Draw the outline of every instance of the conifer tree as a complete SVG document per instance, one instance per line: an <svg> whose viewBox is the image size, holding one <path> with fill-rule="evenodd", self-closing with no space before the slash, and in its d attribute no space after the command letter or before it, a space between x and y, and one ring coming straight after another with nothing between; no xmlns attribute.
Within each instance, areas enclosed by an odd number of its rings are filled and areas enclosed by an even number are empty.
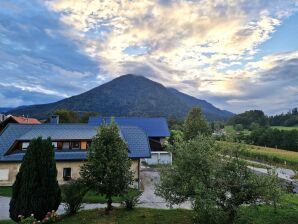
<svg viewBox="0 0 298 224"><path fill-rule="evenodd" d="M18 174L12 188L12 197L10 203L10 218L18 223L19 219L18 216L21 215L28 218L32 213L37 220L41 220L46 217L47 212L54 210L56 211L61 201L61 192L57 180L57 174L56 165L54 157L54 152L51 139L44 140L40 137L31 141L25 154Z"/></svg>

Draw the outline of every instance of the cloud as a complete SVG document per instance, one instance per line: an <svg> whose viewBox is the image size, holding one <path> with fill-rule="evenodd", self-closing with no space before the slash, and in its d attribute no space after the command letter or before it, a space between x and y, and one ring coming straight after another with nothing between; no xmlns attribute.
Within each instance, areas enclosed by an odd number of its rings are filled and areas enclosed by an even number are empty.
<svg viewBox="0 0 298 224"><path fill-rule="evenodd" d="M147 0L137 2L127 1L80 1L59 0L46 2L49 8L60 14L61 22L68 25L72 31L65 34L71 39L80 43L81 49L96 60L100 61L102 74L111 78L120 74L131 73L142 74L168 85L174 86L197 96L204 97L204 93L208 92L214 95L232 95L241 97L248 95L242 88L249 83L254 83L249 79L256 73L246 68L246 63L250 62L258 52L260 44L268 40L285 18L297 11L297 1L249 1L209 1L205 0L197 1L165 1L159 2ZM227 107L236 100L230 99L220 105ZM232 69L234 65L242 68ZM232 107L231 109L238 111L240 109ZM257 81L266 81L261 78Z"/></svg>
<svg viewBox="0 0 298 224"><path fill-rule="evenodd" d="M246 109L261 108L270 113L274 111L287 109L297 103L294 96L297 92L296 71L296 51L265 56L260 54L262 44L269 40L287 18L296 13L298 9L298 2L294 0L253 1L249 0L205 0L191 1L175 0L171 1L157 0L129 1L91 0L82 1L72 0L37 1L21 1L17 3L6 1L0 12L0 59L4 62L0 66L0 74L5 74L4 82L11 83L17 80L19 88L28 93L44 94L50 96L48 102L54 97L60 98L80 93L120 75L131 73L142 75L200 98L209 100L222 108L238 112ZM288 89L288 100L281 103L281 97L271 89Z"/></svg>
<svg viewBox="0 0 298 224"><path fill-rule="evenodd" d="M51 102L65 97L69 97L75 93L86 91L100 82L96 79L99 71L98 64L88 56L74 43L65 38L61 32L68 28L65 25L59 22L59 16L46 8L41 1L21 1L17 3L9 1L1 1L0 14L0 28L1 32L0 37L0 93L2 97L0 99L0 106L5 106ZM13 95L12 90L15 92Z"/></svg>

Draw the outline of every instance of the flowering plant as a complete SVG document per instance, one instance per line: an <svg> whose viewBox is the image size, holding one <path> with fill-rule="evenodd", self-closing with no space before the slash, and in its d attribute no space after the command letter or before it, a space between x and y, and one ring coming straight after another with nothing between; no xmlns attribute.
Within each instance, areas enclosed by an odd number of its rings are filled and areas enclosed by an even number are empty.
<svg viewBox="0 0 298 224"><path fill-rule="evenodd" d="M52 211L47 213L45 218L41 221L38 221L34 216L34 214L30 214L32 215L25 218L23 215L20 215L18 216L20 220L19 224L29 224L46 223L53 223L57 221L58 217L57 213L53 210Z"/></svg>

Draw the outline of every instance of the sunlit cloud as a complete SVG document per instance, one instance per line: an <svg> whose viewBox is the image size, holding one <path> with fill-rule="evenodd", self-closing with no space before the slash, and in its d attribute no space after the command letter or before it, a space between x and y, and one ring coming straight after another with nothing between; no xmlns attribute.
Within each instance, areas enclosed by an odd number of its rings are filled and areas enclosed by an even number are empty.
<svg viewBox="0 0 298 224"><path fill-rule="evenodd" d="M18 78L25 72L18 60L24 58L26 70L32 69L32 74L26 74L30 79L23 80L22 86L28 86L24 91L44 92L44 94L61 97L77 94L121 75L132 73L144 76L197 97L208 100L220 107L236 112L259 107L270 113L277 111L277 104L282 105L279 109L281 111L297 105L295 98L298 83L293 74L297 76L297 70L293 70L296 65L294 60L298 58L298 49L293 48L291 52L283 52L267 55L262 50L262 44L268 42L288 18L296 14L298 10L298 2L294 0L253 1L249 0L192 0L175 0L171 1L155 0L129 1L91 0L78 1L74 0L55 0L37 1L32 10L40 18L40 23L32 18L17 4L7 3L5 13L10 10L16 32L9 29L5 23L0 23L0 29L4 35L0 36L1 45L14 47L14 52L20 52L18 59L14 59L13 54L7 50L0 53L5 60L0 66L0 71L13 71ZM288 89L288 101L282 103L278 94L267 94L274 84L273 88ZM24 29L37 32L37 39L46 41L34 41L32 45L27 43ZM22 41L11 38L13 32L24 34ZM31 4L26 3L28 12ZM268 99L273 103L267 105ZM37 9L42 7L41 14ZM37 81L42 77L44 81ZM288 76L282 73L287 71ZM11 81L12 77L5 80Z"/></svg>

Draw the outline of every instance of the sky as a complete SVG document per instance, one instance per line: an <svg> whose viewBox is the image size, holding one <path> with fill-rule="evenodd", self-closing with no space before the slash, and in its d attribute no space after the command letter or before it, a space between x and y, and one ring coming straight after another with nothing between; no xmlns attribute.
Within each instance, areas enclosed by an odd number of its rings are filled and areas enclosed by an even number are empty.
<svg viewBox="0 0 298 224"><path fill-rule="evenodd" d="M269 114L281 113L298 106L298 0L171 0L145 0L139 1L123 0L119 1L103 0L0 0L0 107L14 107L25 105L48 103L79 94L122 75L129 74L143 75L168 87L173 87L183 92L208 101L218 107L237 113L252 109L260 109Z"/></svg>

